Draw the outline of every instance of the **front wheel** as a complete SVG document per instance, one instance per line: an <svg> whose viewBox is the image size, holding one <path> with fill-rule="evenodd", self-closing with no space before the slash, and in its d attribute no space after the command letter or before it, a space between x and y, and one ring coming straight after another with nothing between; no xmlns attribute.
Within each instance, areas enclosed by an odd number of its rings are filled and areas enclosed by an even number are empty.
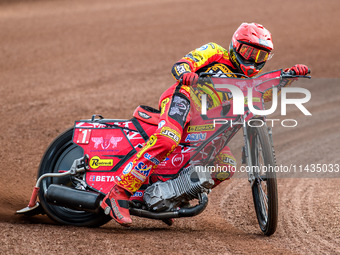
<svg viewBox="0 0 340 255"><path fill-rule="evenodd" d="M41 182L39 194L39 199L42 206L47 215L54 220L62 224L79 226L96 227L100 226L108 222L111 218L103 213L99 213L99 214L83 211L74 210L60 206L58 206L47 203L44 195L50 184L57 184L75 188L74 180L69 175L64 177L50 177L46 178ZM46 173L57 173L61 170L69 170L75 159L83 157L83 149L72 142L73 128L70 128L55 139L46 151L39 166L38 177Z"/></svg>
<svg viewBox="0 0 340 255"><path fill-rule="evenodd" d="M275 170L275 157L273 151L272 143L268 133L268 128L264 125L261 127L250 127L248 132L251 151L252 166L254 170L255 180L252 188L252 192L255 209L260 228L265 235L269 236L275 233L277 227L278 215L278 201L277 182Z"/></svg>

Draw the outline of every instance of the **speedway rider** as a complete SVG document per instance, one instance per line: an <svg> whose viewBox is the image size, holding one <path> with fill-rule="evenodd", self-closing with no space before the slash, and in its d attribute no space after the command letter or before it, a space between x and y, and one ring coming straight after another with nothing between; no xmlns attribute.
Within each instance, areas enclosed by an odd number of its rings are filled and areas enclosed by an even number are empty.
<svg viewBox="0 0 340 255"><path fill-rule="evenodd" d="M158 128L155 132L144 145L139 152L132 157L130 161L133 164L128 164L121 175L115 180L115 184L111 190L103 200L101 206L106 212L119 223L126 226L132 223L129 212L129 197L136 192L152 173L159 163L163 161L179 144L184 128L189 123L190 117L190 85L195 84L198 79L198 73L207 72L222 73L229 77L240 77L240 74L252 77L258 74L264 66L266 62L271 56L271 52L273 49L273 44L270 32L261 25L254 23L242 23L233 36L228 51L215 43L209 43L199 48L192 51L176 62L172 69L172 73L177 82L164 92L161 97L159 103L161 111ZM234 166L236 161L231 152L229 147L225 147L215 159L215 163ZM308 67L300 64L290 68L298 75L306 75L308 71ZM213 176L216 185L227 178L219 178ZM272 95L269 93L263 97L265 101L269 101ZM226 163L225 157L229 159Z"/></svg>

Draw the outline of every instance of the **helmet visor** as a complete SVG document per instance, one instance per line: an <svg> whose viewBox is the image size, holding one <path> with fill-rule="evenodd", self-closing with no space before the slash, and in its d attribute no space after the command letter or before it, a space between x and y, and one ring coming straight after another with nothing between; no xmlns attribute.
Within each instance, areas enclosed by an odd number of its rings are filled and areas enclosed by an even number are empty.
<svg viewBox="0 0 340 255"><path fill-rule="evenodd" d="M270 52L253 47L249 45L243 44L242 44L238 52L245 60L252 61L256 63L260 63L268 60L268 58L270 54Z"/></svg>

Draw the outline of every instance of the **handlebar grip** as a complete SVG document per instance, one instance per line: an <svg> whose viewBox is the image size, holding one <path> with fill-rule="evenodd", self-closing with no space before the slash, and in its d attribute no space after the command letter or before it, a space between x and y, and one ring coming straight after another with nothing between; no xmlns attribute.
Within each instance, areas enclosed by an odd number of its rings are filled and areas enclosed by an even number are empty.
<svg viewBox="0 0 340 255"><path fill-rule="evenodd" d="M288 74L292 75L296 75L296 72L293 70L289 70ZM308 70L306 74L306 75L311 73L311 71L308 67Z"/></svg>

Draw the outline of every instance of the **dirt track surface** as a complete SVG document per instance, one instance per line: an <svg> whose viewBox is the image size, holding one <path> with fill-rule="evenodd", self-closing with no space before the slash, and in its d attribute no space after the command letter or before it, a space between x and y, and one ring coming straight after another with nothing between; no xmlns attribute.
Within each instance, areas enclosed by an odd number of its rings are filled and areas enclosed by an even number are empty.
<svg viewBox="0 0 340 255"><path fill-rule="evenodd" d="M100 228L92 229L56 225L45 216L25 218L14 215L15 211L26 206L34 184L40 159L49 143L62 131L73 125L74 120L88 118L94 113L100 113L108 118L129 118L137 104L147 104L156 108L159 95L174 82L169 72L174 62L191 50L211 41L227 47L233 32L242 21L254 21L264 24L273 34L275 46L275 57L266 65L266 70L289 67L297 63L306 63L312 70L314 79L296 85L311 90L312 100L306 105L313 115L307 118L292 108L287 118L298 119L299 126L292 129L274 127L274 141L279 164L339 163L340 122L339 103L340 99L339 76L340 62L334 53L340 38L338 28L340 19L336 12L340 6L338 0L312 1L307 0L276 2L269 6L267 1L227 1L127 0L123 1L0 1L0 106L1 131L0 136L0 254L54 254L173 253L222 253L331 254L340 253L340 178L291 178L279 179L279 224L277 232L271 237L265 237L260 233L255 217L249 185L245 179L234 179L221 185L210 194L210 202L207 210L197 217L189 219L179 219L171 228L157 221L134 218L133 228L126 229L111 222ZM235 156L240 160L241 140L239 136L232 146Z"/></svg>

